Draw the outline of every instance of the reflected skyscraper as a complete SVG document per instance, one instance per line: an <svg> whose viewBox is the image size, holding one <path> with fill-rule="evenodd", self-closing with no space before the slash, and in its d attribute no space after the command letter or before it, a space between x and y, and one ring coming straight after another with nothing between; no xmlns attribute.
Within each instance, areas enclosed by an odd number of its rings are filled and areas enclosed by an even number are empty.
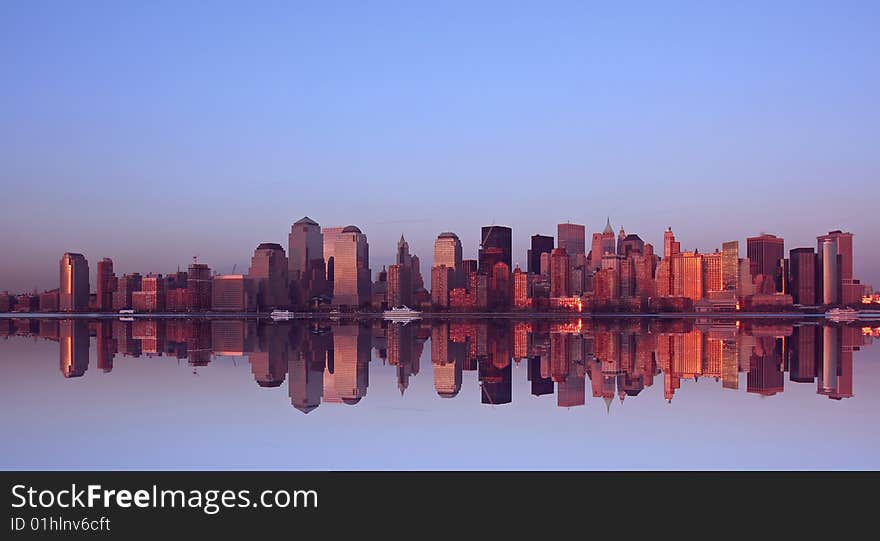
<svg viewBox="0 0 880 541"><path fill-rule="evenodd" d="M80 319L73 320L63 320L59 322L60 348L60 369L65 378L82 377L85 373L89 364L89 333L87 321Z"/></svg>

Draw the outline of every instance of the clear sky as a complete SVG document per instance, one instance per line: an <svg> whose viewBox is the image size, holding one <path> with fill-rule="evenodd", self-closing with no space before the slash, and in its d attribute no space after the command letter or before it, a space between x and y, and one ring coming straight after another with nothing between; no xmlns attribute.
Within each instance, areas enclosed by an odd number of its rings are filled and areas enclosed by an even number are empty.
<svg viewBox="0 0 880 541"><path fill-rule="evenodd" d="M452 229L463 239L466 258L475 256L480 226L494 222L514 227L514 261L524 264L527 239L533 233L555 234L555 223L570 220L600 231L607 217L658 246L665 226L672 226L685 249L707 250L764 231L786 237L786 248L815 245L815 236L837 227L855 232L856 276L880 286L880 215L876 193L880 168L880 3L876 2L548 2L90 2L4 1L0 7L0 177L4 203L0 223L0 289L57 288L58 259L64 250L84 252L93 269L99 257L113 257L118 272L168 272L196 256L222 273L245 267L258 242L285 242L291 223L306 214L324 225L358 224L369 237L374 271L392 259L396 240L405 232L413 251L428 263L436 233Z"/></svg>

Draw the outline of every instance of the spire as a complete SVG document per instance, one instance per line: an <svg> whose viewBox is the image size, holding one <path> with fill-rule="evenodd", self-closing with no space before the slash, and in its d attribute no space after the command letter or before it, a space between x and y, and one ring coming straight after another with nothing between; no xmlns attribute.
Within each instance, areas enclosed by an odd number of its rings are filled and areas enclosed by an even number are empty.
<svg viewBox="0 0 880 541"><path fill-rule="evenodd" d="M613 236L613 229L610 222L610 217L607 217L606 225L603 231L604 234L612 234Z"/></svg>

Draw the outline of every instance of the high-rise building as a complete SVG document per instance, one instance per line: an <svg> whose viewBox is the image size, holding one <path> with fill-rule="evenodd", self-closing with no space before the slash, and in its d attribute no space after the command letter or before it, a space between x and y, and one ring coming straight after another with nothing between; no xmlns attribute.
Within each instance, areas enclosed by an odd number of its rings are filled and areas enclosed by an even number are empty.
<svg viewBox="0 0 880 541"><path fill-rule="evenodd" d="M756 237L749 237L747 240L747 247L748 257L751 263L751 272L754 277L761 275L765 275L765 280L771 280L775 283L776 291L782 291L780 277L781 267L781 261L784 257L784 239L773 235L763 233Z"/></svg>
<svg viewBox="0 0 880 541"><path fill-rule="evenodd" d="M739 241L730 241L722 243L722 287L724 291L737 291L739 268Z"/></svg>
<svg viewBox="0 0 880 541"><path fill-rule="evenodd" d="M798 248L790 250L790 255L789 280L791 284L791 292L794 303L808 306L815 305L817 300L816 295L816 252L811 248Z"/></svg>
<svg viewBox="0 0 880 541"><path fill-rule="evenodd" d="M125 274L116 280L116 286L112 294L112 310L130 309L133 308L133 294L141 290L142 284L142 276L138 273Z"/></svg>
<svg viewBox="0 0 880 541"><path fill-rule="evenodd" d="M592 236L590 259L590 266L593 271L602 268L602 257L607 253L613 254L617 252L617 243L613 229L610 223L610 218L608 218L604 229L602 233L594 233Z"/></svg>
<svg viewBox="0 0 880 541"><path fill-rule="evenodd" d="M394 307L412 304L412 294L411 267L400 263L389 265L387 273L387 302L389 307Z"/></svg>
<svg viewBox="0 0 880 541"><path fill-rule="evenodd" d="M335 260L334 255L337 238L343 233L344 227L323 227L321 231L323 239L323 255L325 263L327 285L331 289L330 293L332 293L332 287L334 279L334 266Z"/></svg>
<svg viewBox="0 0 880 541"><path fill-rule="evenodd" d="M512 275L513 285L513 304L515 308L521 309L529 307L531 304L530 300L529 283L530 278L528 273L523 273L519 266L517 265Z"/></svg>
<svg viewBox="0 0 880 541"><path fill-rule="evenodd" d="M673 271L673 290L674 296L691 298L694 301L698 301L703 298L704 294L703 271L703 255L696 252L683 252L672 258L673 263L672 267Z"/></svg>
<svg viewBox="0 0 880 541"><path fill-rule="evenodd" d="M831 240L836 244L837 258L837 277L836 282L838 291L836 295L839 303L848 305L860 302L863 291L863 287L858 280L854 280L853 269L853 233L836 230L821 236L817 237L819 268L824 270L824 255L820 246L827 240ZM820 284L824 288L824 277Z"/></svg>
<svg viewBox="0 0 880 541"><path fill-rule="evenodd" d="M187 276L187 310L193 312L206 311L210 309L212 297L211 292L212 283L211 270L206 264L192 262L188 267Z"/></svg>
<svg viewBox="0 0 880 541"><path fill-rule="evenodd" d="M142 278L140 290L132 293L132 307L138 311L155 312L160 312L165 310L166 302L166 281L162 275L157 275L151 274Z"/></svg>
<svg viewBox="0 0 880 541"><path fill-rule="evenodd" d="M839 259L837 249L838 245L835 239L827 238L822 240L819 260L821 261L821 269L822 277L821 284L823 304L828 305L838 304L840 299L839 294L840 270Z"/></svg>
<svg viewBox="0 0 880 541"><path fill-rule="evenodd" d="M511 228L503 226L494 225L482 227L481 231L480 256L480 270L484 268L482 253L489 248L496 248L501 250L501 261L505 263L509 268L513 268L512 259L512 232ZM497 262L493 260L492 265ZM491 268L490 264L486 268Z"/></svg>
<svg viewBox="0 0 880 541"><path fill-rule="evenodd" d="M356 226L351 225L345 227L338 235L333 249L334 269L333 296L332 304L338 306L349 306L358 307L370 301L371 285L371 274L369 266L369 248L366 235Z"/></svg>
<svg viewBox="0 0 880 541"><path fill-rule="evenodd" d="M60 370L65 378L79 377L84 375L89 365L89 351L90 343L88 324L85 320L78 319L59 321L60 353Z"/></svg>
<svg viewBox="0 0 880 541"><path fill-rule="evenodd" d="M723 291L723 254L716 249L714 253L703 255L704 275L704 289L707 296Z"/></svg>
<svg viewBox="0 0 880 541"><path fill-rule="evenodd" d="M463 272L465 279L468 280L468 277L473 273L478 273L478 261L471 259L464 259L462 262Z"/></svg>
<svg viewBox="0 0 880 541"><path fill-rule="evenodd" d="M564 248L569 257L573 257L577 254L585 253L586 248L585 239L585 226L580 224L565 223L557 225L558 248Z"/></svg>
<svg viewBox="0 0 880 541"><path fill-rule="evenodd" d="M252 258L248 276L252 279L257 291L257 305L259 310L288 307L290 301L289 288L288 261L282 246L276 243L260 243L256 249Z"/></svg>
<svg viewBox="0 0 880 541"><path fill-rule="evenodd" d="M84 311L88 309L90 291L88 262L81 253L64 253L60 261L60 276L59 309L64 312Z"/></svg>
<svg viewBox="0 0 880 541"><path fill-rule="evenodd" d="M108 258L104 258L97 263L97 308L101 311L108 311L112 310L112 294L115 289L116 278L113 272L113 261Z"/></svg>
<svg viewBox="0 0 880 541"><path fill-rule="evenodd" d="M240 274L234 275L221 275L213 277L212 290L212 302L211 307L212 311L231 312L249 312L257 310L257 296L253 282L250 277Z"/></svg>
<svg viewBox="0 0 880 541"><path fill-rule="evenodd" d="M636 234L629 234L619 238L617 254L626 257L642 254L644 251L645 242ZM622 227L620 232L623 232Z"/></svg>
<svg viewBox="0 0 880 541"><path fill-rule="evenodd" d="M550 297L567 297L571 295L570 280L570 261L569 256L564 248L555 248L551 254L550 259Z"/></svg>
<svg viewBox="0 0 880 541"><path fill-rule="evenodd" d="M454 269L443 264L432 267L431 280L431 299L433 304L442 307L449 307L449 292L454 289L453 285Z"/></svg>
<svg viewBox="0 0 880 541"><path fill-rule="evenodd" d="M292 225L288 240L288 260L289 278L291 283L293 302L297 304L305 304L311 297L325 293L326 285L325 280L324 239L319 224L308 217L304 217Z"/></svg>
<svg viewBox="0 0 880 541"><path fill-rule="evenodd" d="M531 243L529 253L527 268L527 272L533 274L541 274L541 260L542 254L550 254L554 248L554 237L537 234L531 237Z"/></svg>
<svg viewBox="0 0 880 541"><path fill-rule="evenodd" d="M465 282L465 278L462 260L462 246L457 234L450 232L443 232L438 235L434 245L434 258L433 267L437 267L444 266L452 270L452 287L463 287ZM432 282L432 291L433 289L433 280Z"/></svg>
<svg viewBox="0 0 880 541"><path fill-rule="evenodd" d="M663 259L670 258L680 253L680 242L676 241L674 233L673 234L672 230L670 226L664 233L664 250Z"/></svg>

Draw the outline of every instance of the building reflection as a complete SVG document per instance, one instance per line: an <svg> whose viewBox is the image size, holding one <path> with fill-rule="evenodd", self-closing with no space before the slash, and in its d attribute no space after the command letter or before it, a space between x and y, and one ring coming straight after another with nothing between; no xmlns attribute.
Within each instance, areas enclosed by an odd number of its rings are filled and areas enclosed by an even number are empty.
<svg viewBox="0 0 880 541"><path fill-rule="evenodd" d="M546 319L519 321L500 319L483 320L419 321L403 325L379 320L279 322L254 319L139 319L135 321L70 319L64 320L8 319L0 321L0 336L36 336L59 342L60 370L65 378L83 377L89 367L90 343L93 338L99 372L111 373L118 361L146 357L173 357L192 367L208 367L216 356L247 359L255 384L266 389L286 385L292 407L307 414L323 404L355 405L367 396L371 358L394 368L394 384L402 396L420 376L423 356L430 360L434 392L441 398L458 398L470 372L475 372L481 404L506 405L514 401L514 371L525 371L526 393L536 398L554 394L557 406L571 409L596 404L609 412L614 404L643 394L656 383L663 387L652 394L670 402L692 382L708 381L722 392L739 390L765 398L783 394L787 385L814 384L818 395L837 400L854 397L853 368L854 354L880 334L880 329L832 324L814 320L792 322L679 319L622 318L557 321Z"/></svg>

